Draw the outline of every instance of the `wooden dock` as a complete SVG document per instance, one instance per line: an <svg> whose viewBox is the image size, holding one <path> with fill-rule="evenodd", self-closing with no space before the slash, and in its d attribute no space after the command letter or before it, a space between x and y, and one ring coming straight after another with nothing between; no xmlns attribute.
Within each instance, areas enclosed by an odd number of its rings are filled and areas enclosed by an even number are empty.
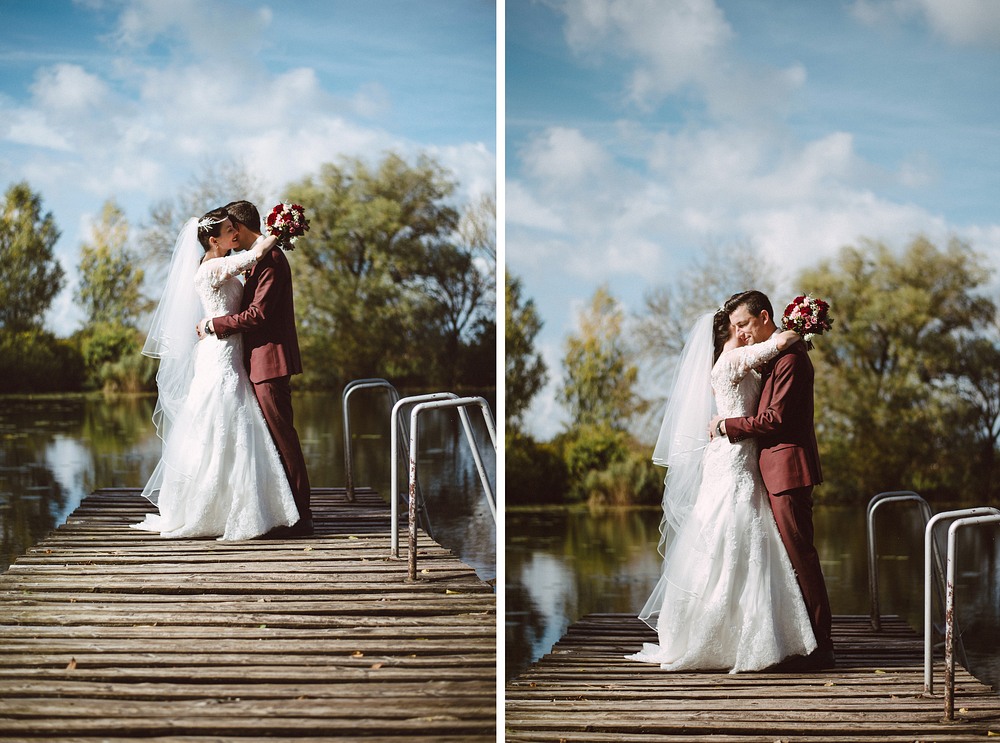
<svg viewBox="0 0 1000 743"><path fill-rule="evenodd" d="M1000 695L959 668L956 675L956 722L944 722L943 663L936 664L934 697L923 698L923 640L898 618L883 618L883 632L871 632L867 617L836 617L833 626L837 668L803 675L766 674L670 673L653 666L625 660L624 655L639 650L642 642L656 642L656 634L632 615L589 615L571 627L565 637L544 657L506 686L506 741L624 742L665 741L752 741L865 742L874 741L982 741L1000 734Z"/></svg>
<svg viewBox="0 0 1000 743"><path fill-rule="evenodd" d="M128 527L153 509L135 490L101 490L86 498L68 520L0 576L0 741L202 741L325 740L341 736L374 741L495 741L497 716L496 601L492 586L421 532L417 582L406 581L405 537L400 561L389 558L389 506L372 490L358 489L356 502L348 503L342 489L314 489L313 502L316 535L311 538L222 542L212 539L169 540Z"/></svg>

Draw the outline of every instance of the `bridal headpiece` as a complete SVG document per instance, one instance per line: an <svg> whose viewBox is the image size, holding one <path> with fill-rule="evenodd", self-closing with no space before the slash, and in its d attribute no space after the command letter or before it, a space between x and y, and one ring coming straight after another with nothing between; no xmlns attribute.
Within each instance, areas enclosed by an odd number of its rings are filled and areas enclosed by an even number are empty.
<svg viewBox="0 0 1000 743"><path fill-rule="evenodd" d="M222 217L214 218L209 216L205 216L199 220L197 225L199 229L208 229L225 221L229 217Z"/></svg>

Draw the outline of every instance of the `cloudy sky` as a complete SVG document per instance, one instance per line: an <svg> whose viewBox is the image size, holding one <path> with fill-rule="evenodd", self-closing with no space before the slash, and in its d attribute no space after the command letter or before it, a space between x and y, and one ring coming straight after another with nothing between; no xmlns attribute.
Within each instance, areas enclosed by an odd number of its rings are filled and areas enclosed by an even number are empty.
<svg viewBox="0 0 1000 743"><path fill-rule="evenodd" d="M794 275L863 235L900 248L920 232L940 243L955 235L1000 264L1000 3L992 0L553 0L506 0L506 264L536 304L545 323L539 342L554 378L530 411L532 432L546 438L559 431L565 417L554 401L565 337L575 329L575 314L603 282L629 310L639 310L646 290L665 285L708 245L752 244L781 271L777 284L791 295Z"/></svg>
<svg viewBox="0 0 1000 743"><path fill-rule="evenodd" d="M49 314L46 324L61 336L73 331L81 319L71 300L80 245L106 199L115 198L133 226L148 222L150 205L175 195L205 171L206 164L241 161L279 196L281 187L344 155L376 158L390 149L408 156L427 151L456 174L462 200L494 188L496 168L496 15L493 0L295 0L0 0L3 36L0 46L0 189L25 179L54 217L63 235L55 249L71 280Z"/></svg>

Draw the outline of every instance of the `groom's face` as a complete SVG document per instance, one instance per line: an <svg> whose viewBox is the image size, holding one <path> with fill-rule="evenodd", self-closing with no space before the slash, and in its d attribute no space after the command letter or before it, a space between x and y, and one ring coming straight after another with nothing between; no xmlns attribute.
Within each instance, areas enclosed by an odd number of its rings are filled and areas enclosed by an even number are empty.
<svg viewBox="0 0 1000 743"><path fill-rule="evenodd" d="M766 341L774 330L767 325L768 316L766 310L758 316L751 314L744 303L730 313L730 321L736 328L738 335L748 344Z"/></svg>

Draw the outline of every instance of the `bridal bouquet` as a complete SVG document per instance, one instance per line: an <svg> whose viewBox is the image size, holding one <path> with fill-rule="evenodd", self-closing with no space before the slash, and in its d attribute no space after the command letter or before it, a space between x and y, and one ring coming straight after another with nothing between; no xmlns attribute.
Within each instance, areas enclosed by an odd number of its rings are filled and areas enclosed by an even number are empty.
<svg viewBox="0 0 1000 743"><path fill-rule="evenodd" d="M279 203L272 210L266 219L266 225L269 233L278 236L283 247L287 250L292 249L291 245L309 229L309 223L305 216L303 207L297 204Z"/></svg>
<svg viewBox="0 0 1000 743"><path fill-rule="evenodd" d="M829 315L829 303L821 299L806 295L798 295L784 310L782 321L782 330L793 330L801 334L806 342L810 343L816 335L820 335L830 330L834 321Z"/></svg>

